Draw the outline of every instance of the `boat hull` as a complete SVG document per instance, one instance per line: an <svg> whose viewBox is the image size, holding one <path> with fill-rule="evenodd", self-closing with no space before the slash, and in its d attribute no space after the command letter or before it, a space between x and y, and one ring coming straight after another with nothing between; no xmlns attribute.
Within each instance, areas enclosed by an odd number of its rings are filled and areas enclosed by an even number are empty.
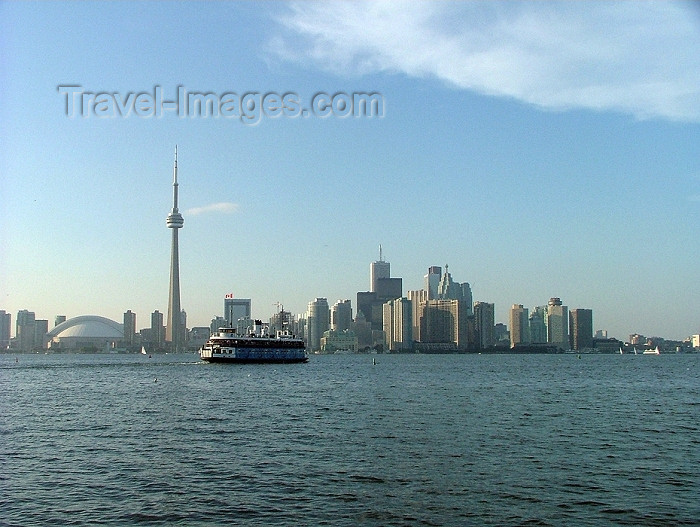
<svg viewBox="0 0 700 527"><path fill-rule="evenodd" d="M303 363L308 362L308 357L292 358L244 358L224 356L214 356L210 357L201 357L201 360L212 363L222 363L245 364L274 364L297 363Z"/></svg>

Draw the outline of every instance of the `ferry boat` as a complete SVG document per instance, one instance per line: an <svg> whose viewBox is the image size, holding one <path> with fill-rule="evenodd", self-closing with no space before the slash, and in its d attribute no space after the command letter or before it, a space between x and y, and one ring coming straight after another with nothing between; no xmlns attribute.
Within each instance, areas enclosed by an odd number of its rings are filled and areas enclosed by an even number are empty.
<svg viewBox="0 0 700 527"><path fill-rule="evenodd" d="M200 359L209 362L252 363L299 363L308 361L303 339L296 337L288 331L278 331L273 335L269 334L268 327L262 325L261 321L256 320L251 332L246 334L238 334L236 328L220 328L216 334L210 337L200 350Z"/></svg>

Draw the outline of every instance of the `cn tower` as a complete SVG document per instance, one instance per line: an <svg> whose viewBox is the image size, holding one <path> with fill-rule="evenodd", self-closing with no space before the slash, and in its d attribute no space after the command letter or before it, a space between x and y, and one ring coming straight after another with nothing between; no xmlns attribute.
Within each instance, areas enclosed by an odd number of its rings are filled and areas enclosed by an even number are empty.
<svg viewBox="0 0 700 527"><path fill-rule="evenodd" d="M177 146L175 147L175 154L173 184L173 207L166 220L167 227L172 229L171 264L170 271L170 284L165 339L171 346L171 351L175 352L179 352L183 350L183 342L184 332L181 326L181 316L179 272L178 229L183 228L184 220L178 209L177 155Z"/></svg>

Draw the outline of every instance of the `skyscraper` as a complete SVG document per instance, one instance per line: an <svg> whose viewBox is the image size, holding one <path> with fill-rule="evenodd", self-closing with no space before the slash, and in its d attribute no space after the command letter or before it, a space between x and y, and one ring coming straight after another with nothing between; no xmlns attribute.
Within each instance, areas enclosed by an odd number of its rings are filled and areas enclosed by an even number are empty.
<svg viewBox="0 0 700 527"><path fill-rule="evenodd" d="M227 327L232 328L236 328L239 319L251 319L251 299L243 298L234 298L232 294L227 294L224 300L224 318L226 321Z"/></svg>
<svg viewBox="0 0 700 527"><path fill-rule="evenodd" d="M593 334L592 309L574 309L569 312L571 349L578 350L593 347Z"/></svg>
<svg viewBox="0 0 700 527"><path fill-rule="evenodd" d="M437 266L432 266L428 268L428 273L424 277L425 285L425 289L427 293L427 300L432 300L438 298L438 286L441 281L442 272L441 267Z"/></svg>
<svg viewBox="0 0 700 527"><path fill-rule="evenodd" d="M312 351L320 350L321 342L321 338L324 332L328 330L330 325L330 310L326 298L316 298L315 300L308 303L307 314L307 346Z"/></svg>
<svg viewBox="0 0 700 527"><path fill-rule="evenodd" d="M134 313L130 310L127 310L123 315L123 321L124 341L127 346L132 346L135 340L136 326L136 313Z"/></svg>
<svg viewBox="0 0 700 527"><path fill-rule="evenodd" d="M563 305L559 297L551 297L548 303L546 314L547 342L557 346L564 351L570 347L568 326L569 320L568 311L568 307Z"/></svg>
<svg viewBox="0 0 700 527"><path fill-rule="evenodd" d="M348 298L344 300L339 300L331 307L331 329L338 331L347 330L351 328L352 320L352 313L351 302Z"/></svg>
<svg viewBox="0 0 700 527"><path fill-rule="evenodd" d="M11 314L6 312L5 310L0 310L0 350L6 350L9 346L11 338Z"/></svg>
<svg viewBox="0 0 700 527"><path fill-rule="evenodd" d="M411 349L413 340L411 301L406 298L399 298L389 301L383 304L383 325L387 348L391 351L403 351Z"/></svg>
<svg viewBox="0 0 700 527"><path fill-rule="evenodd" d="M510 311L510 319L509 323L510 327L510 341L511 347L521 344L530 343L530 334L528 308L524 308L522 304L513 304Z"/></svg>
<svg viewBox="0 0 700 527"><path fill-rule="evenodd" d="M166 220L167 227L172 229L171 259L170 276L169 297L165 337L165 341L170 343L171 349L175 353L183 350L183 332L181 326L181 316L179 270L178 229L183 228L184 220L178 209L177 155L177 146L175 152L173 183L173 207Z"/></svg>
<svg viewBox="0 0 700 527"><path fill-rule="evenodd" d="M383 260L381 244L379 247L379 260L371 263L370 266L370 292L378 292L378 280L390 278L390 263Z"/></svg>
<svg viewBox="0 0 700 527"><path fill-rule="evenodd" d="M495 323L494 304L492 303L478 301L474 303L474 312L478 347L481 349L495 345L494 330Z"/></svg>

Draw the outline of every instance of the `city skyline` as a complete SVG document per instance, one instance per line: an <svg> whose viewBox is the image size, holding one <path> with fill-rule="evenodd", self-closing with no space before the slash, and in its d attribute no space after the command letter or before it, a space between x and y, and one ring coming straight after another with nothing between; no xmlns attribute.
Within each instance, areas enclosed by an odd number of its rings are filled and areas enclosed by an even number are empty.
<svg viewBox="0 0 700 527"><path fill-rule="evenodd" d="M163 214L171 205L166 186L173 147L180 145L180 207L189 224L178 239L181 299L189 327L206 325L220 310L225 293L251 299L254 314L267 319L281 302L289 312L302 313L313 298L344 299L369 289L367 270L379 244L406 292L423 288L426 269L447 264L452 275L470 284L474 301L495 304L495 321L508 323L513 303L532 309L557 296L570 308L593 309L595 327L623 340L633 332L678 340L699 332L700 187L700 59L691 51L700 45L699 9L690 3L574 3L258 4L0 4L0 44L4 58L0 168L0 307L14 316L26 308L42 319L93 314L119 321L126 310L134 311L140 328L153 311L167 312L168 258L173 240L163 230ZM382 117L262 117L257 124L223 117L181 117L174 112L142 118L134 93L155 94L157 86L170 101L182 86L190 92L297 94L305 106L317 93L380 93L385 104ZM93 97L91 116L67 116L64 86L80 86L89 93L114 93L133 103L128 117L103 118ZM156 28L133 20L160 20Z"/></svg>

